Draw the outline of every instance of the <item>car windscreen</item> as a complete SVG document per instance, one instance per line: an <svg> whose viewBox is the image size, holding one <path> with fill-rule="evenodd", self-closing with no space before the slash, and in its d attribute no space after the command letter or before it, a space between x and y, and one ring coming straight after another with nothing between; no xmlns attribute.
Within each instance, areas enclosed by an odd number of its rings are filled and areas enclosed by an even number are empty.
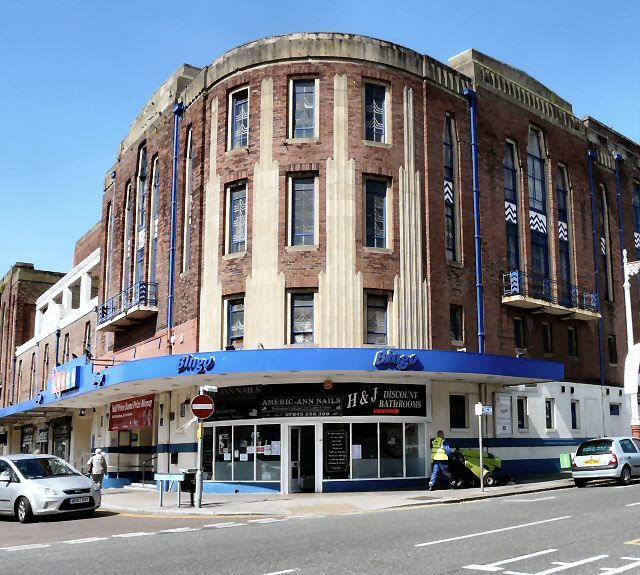
<svg viewBox="0 0 640 575"><path fill-rule="evenodd" d="M605 454L611 453L612 440L594 440L580 444L576 454L578 456L583 456Z"/></svg>
<svg viewBox="0 0 640 575"><path fill-rule="evenodd" d="M27 479L39 479L55 477L70 476L76 476L80 474L62 460L57 458L29 458L27 459L16 459L12 460L14 464L23 476Z"/></svg>

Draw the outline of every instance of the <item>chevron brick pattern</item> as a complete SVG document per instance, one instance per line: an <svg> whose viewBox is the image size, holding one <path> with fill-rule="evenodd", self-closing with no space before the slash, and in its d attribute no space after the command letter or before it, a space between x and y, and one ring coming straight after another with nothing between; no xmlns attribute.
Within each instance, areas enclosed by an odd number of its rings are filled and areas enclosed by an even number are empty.
<svg viewBox="0 0 640 575"><path fill-rule="evenodd" d="M634 245L636 249L640 249L640 233L638 232L634 232Z"/></svg>
<svg viewBox="0 0 640 575"><path fill-rule="evenodd" d="M568 226L566 222L559 221L558 234L558 238L562 241L568 242Z"/></svg>
<svg viewBox="0 0 640 575"><path fill-rule="evenodd" d="M444 180L444 196L445 202L449 204L453 204L454 202L452 182L448 181L449 180Z"/></svg>
<svg viewBox="0 0 640 575"><path fill-rule="evenodd" d="M545 214L541 214L537 212L530 211L530 227L532 231L536 231L543 234L547 235L547 218Z"/></svg>
<svg viewBox="0 0 640 575"><path fill-rule="evenodd" d="M602 255L605 255L606 257L606 245L605 238L601 237L600 243Z"/></svg>
<svg viewBox="0 0 640 575"><path fill-rule="evenodd" d="M510 202L505 201L505 220L510 223L517 224L517 210L516 205Z"/></svg>

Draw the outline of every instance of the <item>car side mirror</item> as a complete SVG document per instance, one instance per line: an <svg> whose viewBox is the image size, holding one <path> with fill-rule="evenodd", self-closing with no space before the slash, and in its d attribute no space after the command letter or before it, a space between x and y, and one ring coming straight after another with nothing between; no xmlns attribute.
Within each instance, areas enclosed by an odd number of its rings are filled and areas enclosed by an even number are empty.
<svg viewBox="0 0 640 575"><path fill-rule="evenodd" d="M5 471L1 473L0 474L0 481L4 481L8 483L10 483L12 480L12 475L10 471Z"/></svg>

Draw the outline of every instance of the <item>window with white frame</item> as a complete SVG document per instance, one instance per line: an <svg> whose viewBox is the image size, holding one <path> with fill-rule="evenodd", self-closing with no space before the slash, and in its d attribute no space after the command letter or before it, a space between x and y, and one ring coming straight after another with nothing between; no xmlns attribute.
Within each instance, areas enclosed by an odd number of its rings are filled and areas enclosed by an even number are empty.
<svg viewBox="0 0 640 575"><path fill-rule="evenodd" d="M528 429L529 425L528 406L528 399L525 397L517 397L516 401L517 411L517 428L520 430L524 430Z"/></svg>
<svg viewBox="0 0 640 575"><path fill-rule="evenodd" d="M366 317L367 335L366 344L388 344L388 296L384 294L366 293Z"/></svg>
<svg viewBox="0 0 640 575"><path fill-rule="evenodd" d="M313 175L301 176L291 176L290 182L291 206L290 245L294 246L315 245L315 229L316 177Z"/></svg>
<svg viewBox="0 0 640 575"><path fill-rule="evenodd" d="M366 247L387 248L387 196L388 182L381 179L365 178L365 201Z"/></svg>
<svg viewBox="0 0 640 575"><path fill-rule="evenodd" d="M317 125L317 94L318 80L314 78L301 78L290 80L290 104L291 108L290 119L290 132L289 137L296 139L312 138L318 136Z"/></svg>
<svg viewBox="0 0 640 575"><path fill-rule="evenodd" d="M227 316L228 320L227 325L227 345L232 346L236 349L243 349L244 331L244 298L234 298L227 301Z"/></svg>
<svg viewBox="0 0 640 575"><path fill-rule="evenodd" d="M291 293L291 316L290 343L295 344L304 344L313 343L314 339L314 293Z"/></svg>
<svg viewBox="0 0 640 575"><path fill-rule="evenodd" d="M374 142L387 143L388 139L387 130L387 88L383 85L370 83L366 83L364 91L365 103L365 140Z"/></svg>
<svg viewBox="0 0 640 575"><path fill-rule="evenodd" d="M193 131L190 126L187 132L187 138L185 160L185 182L183 202L183 238L182 261L182 273L190 269L191 257L192 222L193 200L194 148L193 141Z"/></svg>
<svg viewBox="0 0 640 575"><path fill-rule="evenodd" d="M580 404L579 400L571 400L570 412L571 418L571 430L578 430L580 427Z"/></svg>
<svg viewBox="0 0 640 575"><path fill-rule="evenodd" d="M230 95L229 110L229 149L240 149L248 146L249 124L249 91L247 87L234 92Z"/></svg>
<svg viewBox="0 0 640 575"><path fill-rule="evenodd" d="M452 429L464 429L468 428L467 410L467 396L460 394L449 394L449 427Z"/></svg>
<svg viewBox="0 0 640 575"><path fill-rule="evenodd" d="M229 237L228 246L228 253L236 253L246 251L247 201L247 189L246 182L228 187L228 217L229 221L228 228Z"/></svg>
<svg viewBox="0 0 640 575"><path fill-rule="evenodd" d="M545 426L547 430L555 429L555 424L554 399L550 398L545 398Z"/></svg>

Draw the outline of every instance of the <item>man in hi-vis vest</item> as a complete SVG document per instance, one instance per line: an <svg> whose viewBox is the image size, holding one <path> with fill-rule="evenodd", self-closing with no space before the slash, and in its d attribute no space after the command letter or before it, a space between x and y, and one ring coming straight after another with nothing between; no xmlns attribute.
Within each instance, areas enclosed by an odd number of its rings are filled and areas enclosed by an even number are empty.
<svg viewBox="0 0 640 575"><path fill-rule="evenodd" d="M432 474L429 483L429 491L435 490L439 475L442 474L450 487L455 487L455 482L448 469L449 456L452 452L445 439L443 430L437 431L437 437L432 440L432 449L431 453L432 465Z"/></svg>

